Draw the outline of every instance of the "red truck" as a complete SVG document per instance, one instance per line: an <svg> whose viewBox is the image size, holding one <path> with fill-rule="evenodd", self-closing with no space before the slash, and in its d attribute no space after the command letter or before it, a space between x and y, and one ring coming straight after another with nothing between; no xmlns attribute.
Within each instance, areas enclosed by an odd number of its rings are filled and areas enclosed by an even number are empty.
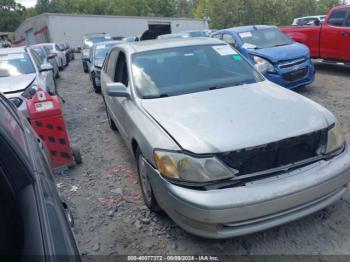
<svg viewBox="0 0 350 262"><path fill-rule="evenodd" d="M348 64L350 63L350 5L341 5L335 7L330 10L323 24L317 24L309 26L294 26L280 27L279 30L288 35L296 41L307 45L310 49L312 58L320 58L332 62L344 62Z"/></svg>

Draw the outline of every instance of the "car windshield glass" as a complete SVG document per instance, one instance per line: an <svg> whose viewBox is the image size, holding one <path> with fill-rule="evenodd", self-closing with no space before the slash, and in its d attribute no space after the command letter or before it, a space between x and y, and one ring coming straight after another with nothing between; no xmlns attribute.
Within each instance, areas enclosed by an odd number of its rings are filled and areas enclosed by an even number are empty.
<svg viewBox="0 0 350 262"><path fill-rule="evenodd" d="M61 50L65 50L66 48L65 49L65 44L61 43L59 44L58 45Z"/></svg>
<svg viewBox="0 0 350 262"><path fill-rule="evenodd" d="M271 28L267 29L261 29L248 31L239 33L239 35L242 40L244 44L242 44L248 47L246 48L256 48L260 49L293 44L294 42L287 36L275 28Z"/></svg>
<svg viewBox="0 0 350 262"><path fill-rule="evenodd" d="M133 55L132 60L132 67L134 83L139 95L143 98L154 98L199 92L213 89L229 87L239 85L255 83L263 80L261 76L254 70L252 66L233 49L228 45L199 45L156 50L138 53Z"/></svg>
<svg viewBox="0 0 350 262"><path fill-rule="evenodd" d="M54 50L53 49L53 46L51 45L45 45L46 48L50 51Z"/></svg>
<svg viewBox="0 0 350 262"><path fill-rule="evenodd" d="M207 33L203 31L192 31L194 32L189 32L185 34L185 36L192 37L207 37Z"/></svg>
<svg viewBox="0 0 350 262"><path fill-rule="evenodd" d="M42 59L44 60L46 57L46 51L45 53L44 49L40 48L34 48L34 50L41 58Z"/></svg>
<svg viewBox="0 0 350 262"><path fill-rule="evenodd" d="M95 51L95 58L96 60L100 60L105 59L106 56L110 50L116 43L112 43L114 44L98 45L96 46Z"/></svg>
<svg viewBox="0 0 350 262"><path fill-rule="evenodd" d="M31 60L27 53L13 53L11 54L1 54L0 57L0 77L19 76L17 75L30 74L35 73L35 69Z"/></svg>

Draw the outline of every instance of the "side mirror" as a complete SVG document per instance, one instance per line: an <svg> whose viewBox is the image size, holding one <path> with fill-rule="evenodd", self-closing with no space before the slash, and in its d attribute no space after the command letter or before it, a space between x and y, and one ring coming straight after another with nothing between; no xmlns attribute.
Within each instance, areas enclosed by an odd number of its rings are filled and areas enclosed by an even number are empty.
<svg viewBox="0 0 350 262"><path fill-rule="evenodd" d="M52 65L48 63L44 63L46 64L42 64L40 67L40 72L51 71L55 70L54 69Z"/></svg>
<svg viewBox="0 0 350 262"><path fill-rule="evenodd" d="M130 94L127 89L125 85L121 83L117 82L119 83L111 83L107 84L106 91L107 94L112 97L121 97L130 98Z"/></svg>
<svg viewBox="0 0 350 262"><path fill-rule="evenodd" d="M315 19L313 23L315 26L319 26L321 24L320 20L316 19L316 21Z"/></svg>

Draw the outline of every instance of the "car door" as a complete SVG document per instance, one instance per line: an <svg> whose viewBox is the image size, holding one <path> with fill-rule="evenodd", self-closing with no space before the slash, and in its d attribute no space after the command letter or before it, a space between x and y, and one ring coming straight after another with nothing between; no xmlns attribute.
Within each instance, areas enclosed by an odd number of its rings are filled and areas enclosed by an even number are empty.
<svg viewBox="0 0 350 262"><path fill-rule="evenodd" d="M349 12L350 8L342 8L340 9L335 9L330 15L327 21L323 25L321 30L320 49L320 54L322 58L340 60L350 61L350 48L349 50L350 43L350 21Z"/></svg>
<svg viewBox="0 0 350 262"><path fill-rule="evenodd" d="M55 94L55 88L54 75L53 70L46 71L40 72L41 65L44 63L44 59L43 61L40 56L34 51L31 52L35 64L37 68L38 75L38 79L39 77L41 83L40 82L39 86L52 94Z"/></svg>
<svg viewBox="0 0 350 262"><path fill-rule="evenodd" d="M47 155L46 149L39 137L35 134L28 121L18 114L11 104L6 101L0 101L0 113L1 127L7 127L11 135L8 139L14 147L18 145L19 147L16 158L18 162L13 165L18 167L21 162L28 162L28 168L20 174L24 176L27 171L29 177L26 183L31 185L35 198L31 200L31 203L26 203L25 209L33 205L38 209L36 210L30 210L38 215L37 220L32 222L38 224L41 228L36 227L32 229L30 234L35 235L34 231L39 229L41 238L37 243L29 243L39 249L41 249L37 246L42 246L44 250L44 255L53 255L58 256L53 260L60 261L80 261L80 257L75 240L68 222L67 205L62 202L58 194L52 172ZM6 116L3 109L6 104L8 110ZM6 164L6 169L11 169L10 162ZM38 254L39 251L34 251L30 249L31 254ZM29 214L26 214L26 219L29 219ZM16 174L12 172L12 176Z"/></svg>
<svg viewBox="0 0 350 262"><path fill-rule="evenodd" d="M129 112L128 109L129 108L133 98L117 97L113 97L114 111L115 120L119 131L123 138L127 140L129 139L129 132L128 132L130 125L130 119L128 115ZM130 92L129 79L128 64L126 56L124 52L121 49L118 54L115 70L114 82L118 83L122 83Z"/></svg>
<svg viewBox="0 0 350 262"><path fill-rule="evenodd" d="M114 82L116 69L116 63L118 56L119 52L117 49L113 49L110 53L104 64L103 69L101 73L101 82L102 92L103 92L106 105L109 109L109 111L113 119L116 119L115 112L116 109L113 98L109 96L106 92L107 85Z"/></svg>

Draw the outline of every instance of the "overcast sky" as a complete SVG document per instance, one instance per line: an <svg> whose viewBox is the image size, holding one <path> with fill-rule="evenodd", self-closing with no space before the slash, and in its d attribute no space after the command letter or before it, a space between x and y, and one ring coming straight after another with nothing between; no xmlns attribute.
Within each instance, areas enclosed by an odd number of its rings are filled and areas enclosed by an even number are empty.
<svg viewBox="0 0 350 262"><path fill-rule="evenodd" d="M26 7L31 7L35 5L36 4L36 0L17 0L16 2L20 3Z"/></svg>
<svg viewBox="0 0 350 262"><path fill-rule="evenodd" d="M35 5L36 4L36 0L18 0L16 1L27 7L31 7ZM349 2L350 4L350 0L346 0L348 4Z"/></svg>

